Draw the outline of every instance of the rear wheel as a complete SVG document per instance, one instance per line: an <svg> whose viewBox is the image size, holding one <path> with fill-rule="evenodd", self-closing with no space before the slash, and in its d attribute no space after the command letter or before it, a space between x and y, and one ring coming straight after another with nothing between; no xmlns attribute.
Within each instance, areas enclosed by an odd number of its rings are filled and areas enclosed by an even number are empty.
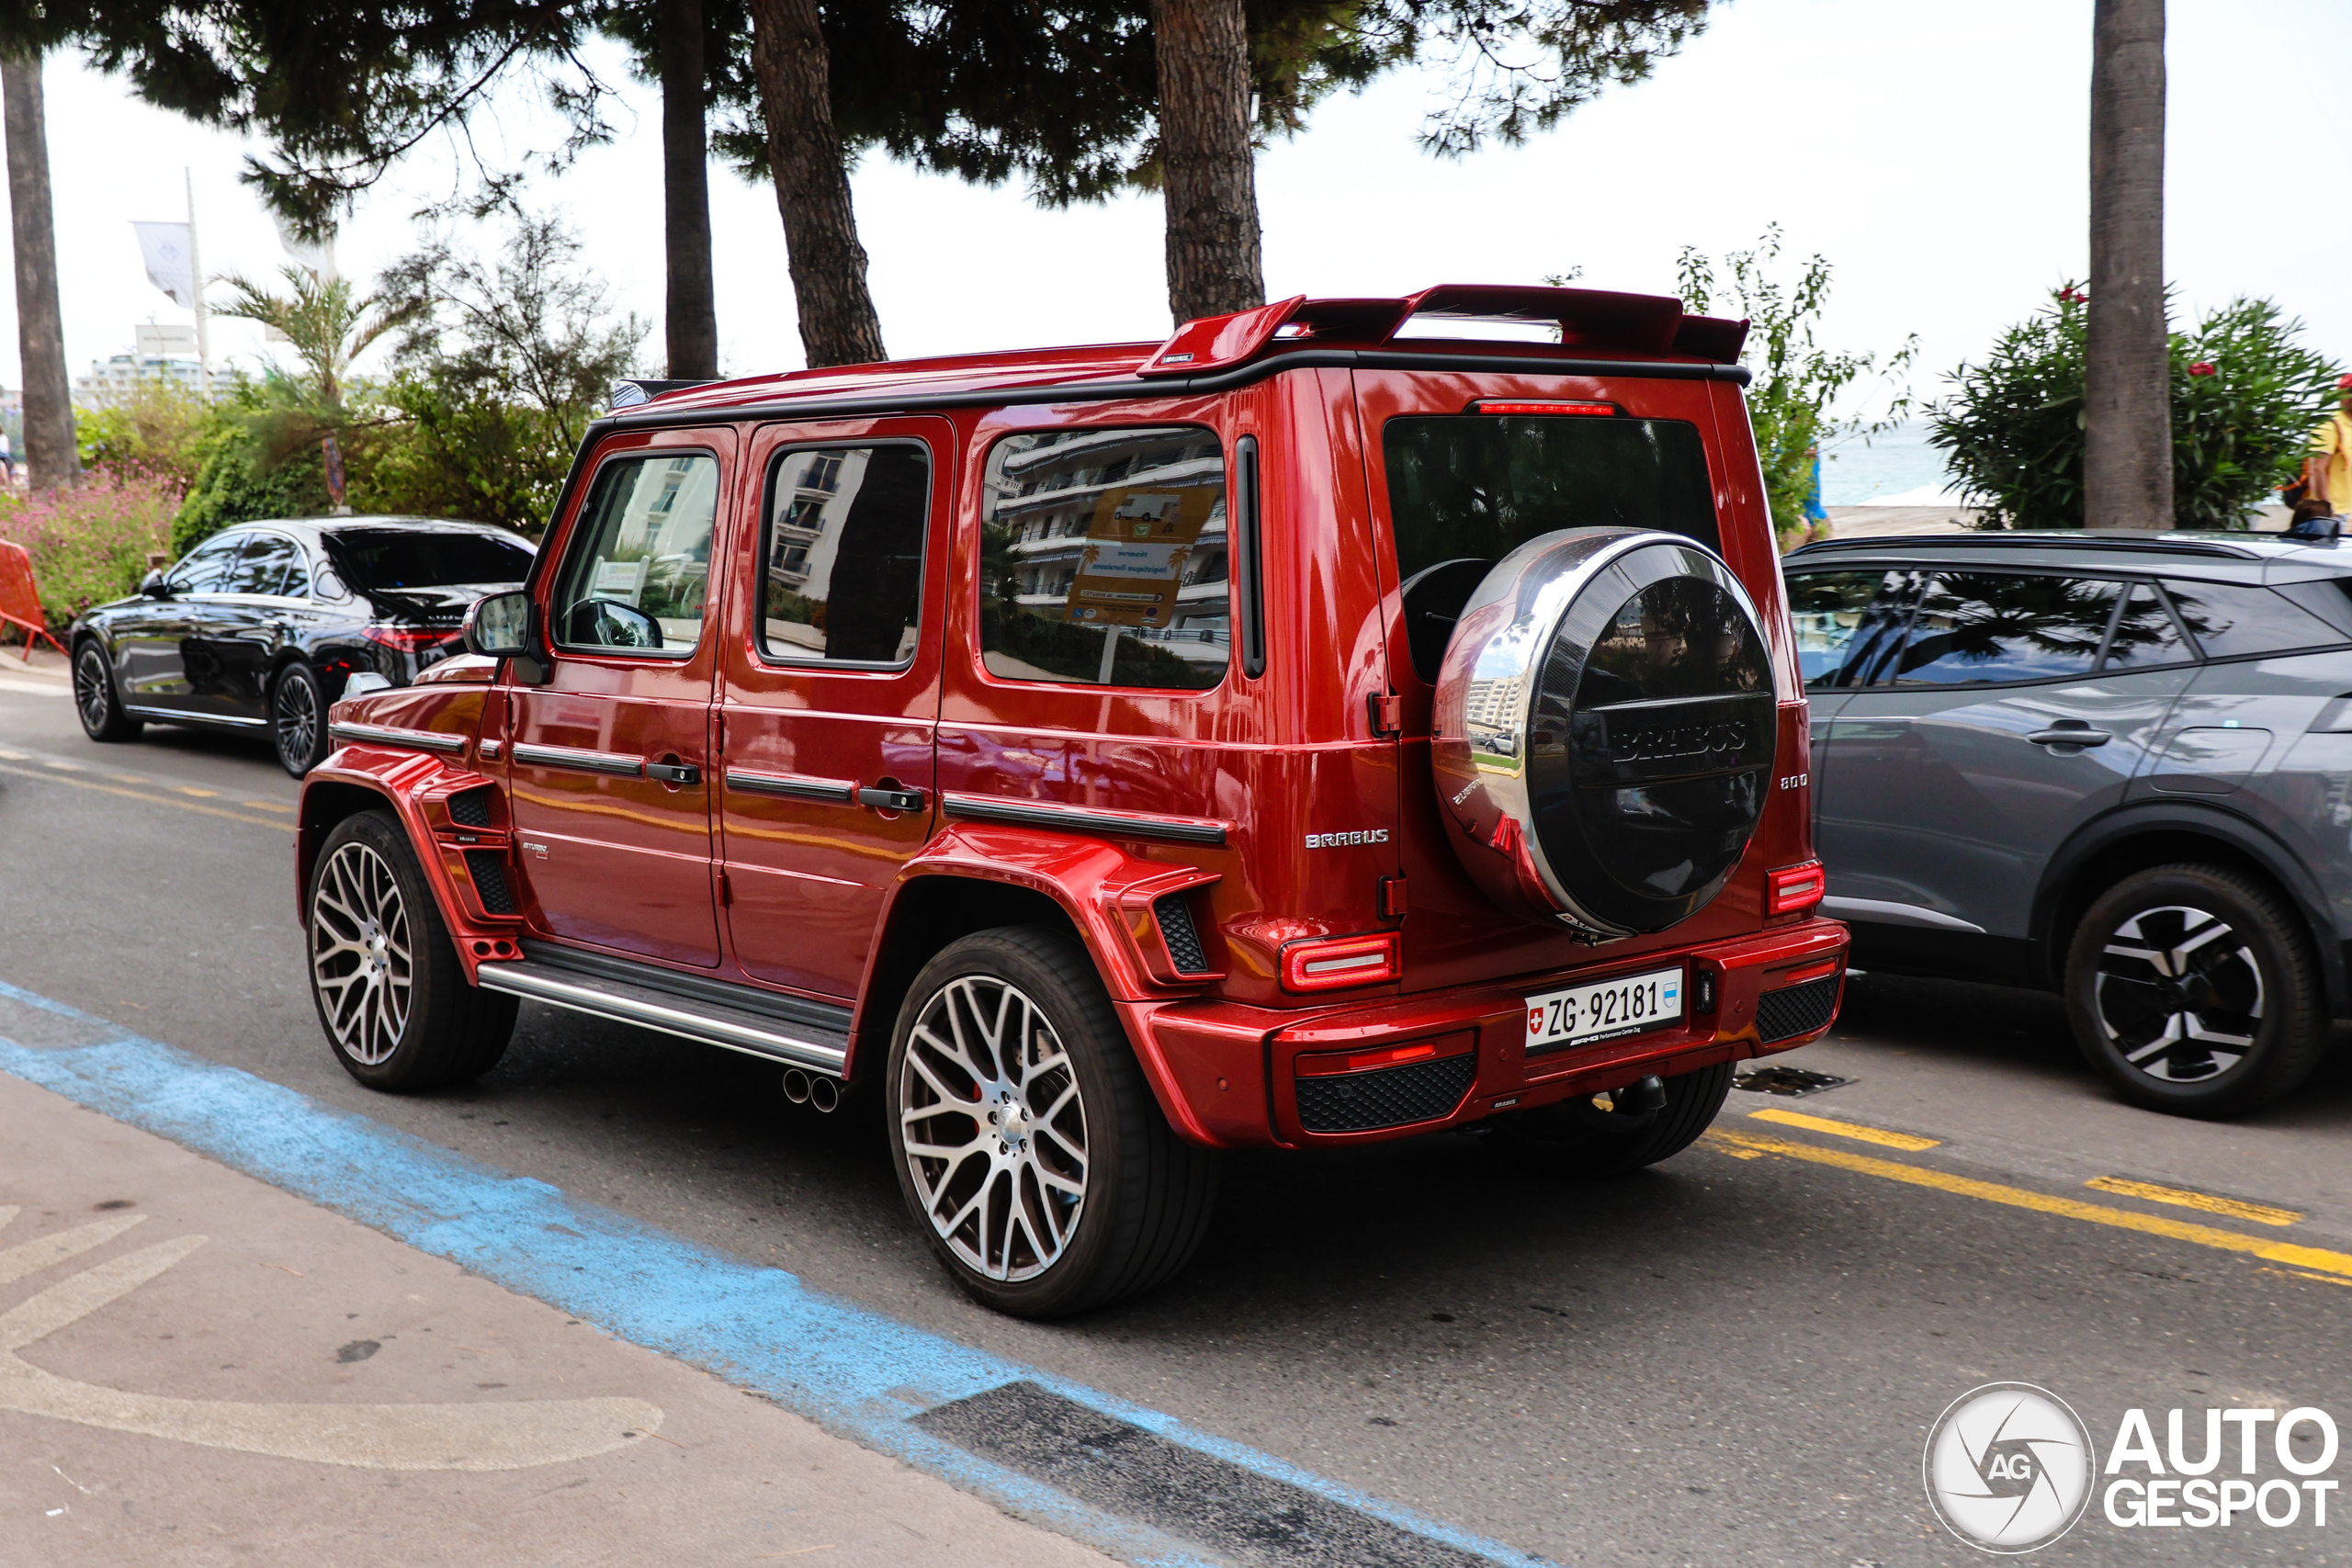
<svg viewBox="0 0 2352 1568"><path fill-rule="evenodd" d="M2123 1099L2150 1109L2199 1116L2228 1116L2272 1102L2301 1084L2318 1065L2330 1035L2330 1018L2319 969L2302 922L2278 890L2242 873L2212 865L2181 864L2154 868L2125 878L2091 905L2070 944L2064 984L2069 1019L2084 1055Z"/></svg>
<svg viewBox="0 0 2352 1568"><path fill-rule="evenodd" d="M73 684L78 716L87 737L97 742L119 742L136 739L143 730L143 722L125 713L110 663L103 647L95 638L86 638L76 647L73 661Z"/></svg>
<svg viewBox="0 0 2352 1568"><path fill-rule="evenodd" d="M278 760L289 774L300 779L324 759L328 747L324 696L315 673L304 662L288 663L274 682L270 707L273 737Z"/></svg>
<svg viewBox="0 0 2352 1568"><path fill-rule="evenodd" d="M1071 939L1049 927L1018 927L978 933L948 946L919 975L899 1018L888 1067L893 1161L909 1208L942 1262L964 1290L987 1305L1015 1315L1045 1319L1081 1311L1150 1289L1184 1265L1204 1235L1214 1204L1216 1168L1212 1153L1180 1140L1162 1115L1090 961Z"/></svg>
<svg viewBox="0 0 2352 1568"><path fill-rule="evenodd" d="M345 820L328 837L312 874L306 909L311 988L319 1017L337 1058L351 1076L373 1089L396 1091L423 1089L476 1078L495 1065L508 1044L516 1013L516 998L467 985L453 943L402 829L388 812L368 812Z"/></svg>
<svg viewBox="0 0 2352 1568"><path fill-rule="evenodd" d="M1724 1062L1662 1080L1666 1104L1647 1111L1627 1110L1620 1103L1627 1094L1583 1097L1491 1119L1492 1141L1498 1152L1525 1168L1555 1176L1589 1179L1616 1175L1657 1163L1681 1152L1710 1125L1722 1108L1733 1081L1733 1064Z"/></svg>

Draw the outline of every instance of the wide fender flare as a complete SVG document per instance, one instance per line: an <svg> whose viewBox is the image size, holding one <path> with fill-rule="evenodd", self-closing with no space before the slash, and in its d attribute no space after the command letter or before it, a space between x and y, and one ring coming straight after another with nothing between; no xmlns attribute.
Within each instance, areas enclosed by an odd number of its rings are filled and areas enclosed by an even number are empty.
<svg viewBox="0 0 2352 1568"><path fill-rule="evenodd" d="M1176 861L1148 859L1114 841L1021 827L953 823L902 866L886 903L881 928L887 938L874 946L860 997L871 999L890 944L887 940L910 891L937 877L988 882L1040 894L1061 908L1097 969L1161 1111L1180 1134L1198 1143L1212 1143L1150 1031L1138 1025L1159 1004L1196 995L1201 986L1222 976L1205 974L1187 984L1163 979L1170 968L1150 911L1154 900L1218 882L1219 876ZM869 1042L886 1051L897 1020L860 1017L854 1030L861 1054Z"/></svg>
<svg viewBox="0 0 2352 1568"><path fill-rule="evenodd" d="M478 940L515 939L517 920L485 920L469 909L458 891L452 864L456 852L438 844L424 802L499 781L428 753L356 743L334 751L304 778L294 845L298 921L307 925L309 885L320 849L335 824L356 814L351 808L353 790L366 792L391 809L401 823L451 937L468 985L474 983L478 965L472 944Z"/></svg>
<svg viewBox="0 0 2352 1568"><path fill-rule="evenodd" d="M2187 832L2216 840L2252 859L2286 891L2303 918L2316 947L2331 1010L2339 1018L2352 1009L2352 985L2347 985L2345 953L2325 894L2300 855L2270 830L2216 801L2209 803L2193 795L2124 805L2078 829L2049 861L2037 891L2029 929L2039 949L2047 955L2050 984L2063 988L2064 959L2055 927L2063 897L2085 864L2101 852L2129 839L2149 833Z"/></svg>

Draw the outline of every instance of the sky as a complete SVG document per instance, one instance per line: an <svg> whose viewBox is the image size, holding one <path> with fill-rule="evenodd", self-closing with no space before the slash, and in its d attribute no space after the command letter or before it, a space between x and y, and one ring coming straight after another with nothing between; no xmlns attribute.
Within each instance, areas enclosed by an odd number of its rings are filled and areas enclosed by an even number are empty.
<svg viewBox="0 0 2352 1568"><path fill-rule="evenodd" d="M1614 90L1531 142L1448 162L1421 153L1413 139L1443 85L1433 73L1406 73L1320 107L1305 135L1268 147L1258 166L1268 295L1392 295L1442 282L1532 283L1578 266L1586 286L1670 294L1684 245L1718 256L1781 226L1787 266L1818 252L1836 270L1820 336L1828 347L1885 355L1917 333L1921 352L1908 390L1935 397L1946 373L2086 268L2086 140L2091 0L1973 0L1967 5L1851 0L1725 0L1698 40L1641 84ZM2166 266L2187 315L2245 293L2269 297L2307 322L2310 343L2352 362L2352 146L2341 125L2343 94L2324 85L2352 56L2352 6L2342 0L2170 0ZM894 356L1164 336L1168 330L1159 202L1148 194L1057 212L1034 207L1019 187L977 188L871 156L854 173L854 198L886 342ZM191 319L145 281L130 222L184 217L192 177L205 272L266 275L286 261L271 222L237 177L245 144L136 102L124 86L68 55L51 57L45 79L66 345L71 373L132 346L134 323ZM564 213L620 308L648 321L645 368L659 373L662 270L657 96L608 51L596 63L626 87L619 141L528 188L527 203ZM722 367L732 374L795 368L802 360L774 194L714 167L712 196ZM342 271L367 279L416 243L415 210L460 188L456 149L430 143L364 201L337 241ZM552 144L557 125L526 93L503 99L480 137L494 161ZM272 352L255 324L214 321L214 361L256 367ZM17 384L13 282L1 276L0 383ZM457 237L491 251L498 234L469 229ZM1902 388L1879 384L1862 395L1880 403Z"/></svg>

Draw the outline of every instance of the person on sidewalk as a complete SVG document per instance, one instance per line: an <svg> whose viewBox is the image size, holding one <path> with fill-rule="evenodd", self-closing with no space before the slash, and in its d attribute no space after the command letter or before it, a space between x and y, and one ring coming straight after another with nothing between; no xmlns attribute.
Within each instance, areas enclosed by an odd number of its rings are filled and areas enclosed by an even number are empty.
<svg viewBox="0 0 2352 1568"><path fill-rule="evenodd" d="M2352 373L2339 378L2339 409L2315 432L2306 461L2307 497L2310 502L2325 502L2328 515L2345 515L2352 512Z"/></svg>

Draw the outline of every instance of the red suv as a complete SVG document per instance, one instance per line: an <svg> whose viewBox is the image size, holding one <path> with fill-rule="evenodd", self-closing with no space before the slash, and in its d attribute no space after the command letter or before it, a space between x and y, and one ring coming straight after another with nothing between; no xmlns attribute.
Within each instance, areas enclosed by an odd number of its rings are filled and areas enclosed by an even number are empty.
<svg viewBox="0 0 2352 1568"><path fill-rule="evenodd" d="M339 1059L368 1085L409 1089L483 1073L526 998L772 1059L790 1097L829 1111L854 1087L878 1097L908 1205L955 1279L996 1308L1045 1317L1143 1291L1182 1266L1204 1232L1219 1148L1335 1146L1480 1124L1510 1156L1559 1173L1619 1173L1681 1150L1718 1112L1736 1060L1806 1043L1829 1026L1842 988L1845 928L1814 915L1824 880L1809 847L1806 709L1736 365L1746 324L1685 316L1674 299L1544 288L1447 287L1406 299L1295 299L1184 326L1167 342L885 364L703 385L629 384L587 437L526 588L480 602L462 657L333 709L335 751L307 781L297 858L317 1007ZM1414 336L1450 317L1542 323L1557 340L1524 344Z"/></svg>

